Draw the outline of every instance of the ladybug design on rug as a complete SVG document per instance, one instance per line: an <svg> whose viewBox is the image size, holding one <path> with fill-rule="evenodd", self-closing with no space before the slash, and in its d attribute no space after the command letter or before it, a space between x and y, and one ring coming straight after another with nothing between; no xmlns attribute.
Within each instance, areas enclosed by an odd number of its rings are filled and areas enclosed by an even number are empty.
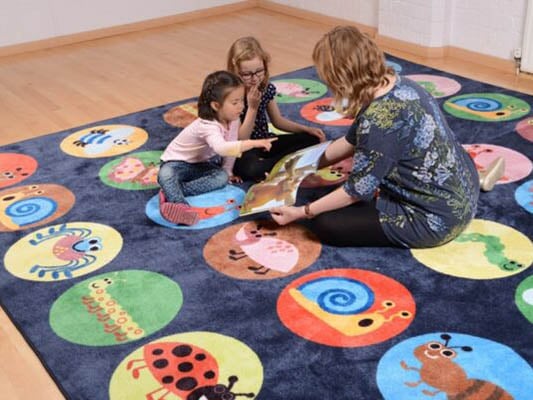
<svg viewBox="0 0 533 400"><path fill-rule="evenodd" d="M146 394L146 400L161 399L172 393L184 400L232 400L236 397L241 396L251 398L255 397L255 393L234 393L230 391L238 379L237 376L229 376L227 386L219 382L218 365L216 360L210 353L199 347L188 343L169 342L151 343L144 346L143 351L143 358L130 360L125 368L132 371L133 379L139 379L141 369L148 368L152 375L162 386L151 392ZM135 363L145 363L137 367L133 367ZM157 392L164 392L160 396Z"/></svg>

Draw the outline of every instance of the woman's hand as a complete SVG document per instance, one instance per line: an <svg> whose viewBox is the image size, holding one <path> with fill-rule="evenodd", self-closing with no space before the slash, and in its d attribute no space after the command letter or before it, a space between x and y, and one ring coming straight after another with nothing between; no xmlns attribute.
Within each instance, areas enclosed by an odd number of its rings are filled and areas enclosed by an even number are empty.
<svg viewBox="0 0 533 400"><path fill-rule="evenodd" d="M306 128L305 132L309 134L318 138L319 138L320 142L321 142L325 141L326 137L324 132L321 129L312 127L306 127Z"/></svg>
<svg viewBox="0 0 533 400"><path fill-rule="evenodd" d="M262 93L259 89L259 85L255 85L250 88L249 89L247 93L247 102L249 109L257 110L259 106L262 94Z"/></svg>
<svg viewBox="0 0 533 400"><path fill-rule="evenodd" d="M273 219L280 225L286 225L296 220L304 218L305 216L304 207L284 206L279 207L274 207L270 209L270 213Z"/></svg>
<svg viewBox="0 0 533 400"><path fill-rule="evenodd" d="M242 183L243 181L241 177L235 175L231 175L229 178L229 182L232 183Z"/></svg>

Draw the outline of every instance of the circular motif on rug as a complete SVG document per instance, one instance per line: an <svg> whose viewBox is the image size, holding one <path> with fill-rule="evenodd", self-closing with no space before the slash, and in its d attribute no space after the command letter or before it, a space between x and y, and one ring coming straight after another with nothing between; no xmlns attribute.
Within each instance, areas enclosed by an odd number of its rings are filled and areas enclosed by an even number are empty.
<svg viewBox="0 0 533 400"><path fill-rule="evenodd" d="M73 343L90 346L107 346L125 343L143 338L163 328L178 314L183 302L182 292L177 283L158 273L140 270L128 270L98 275L77 284L68 290L55 301L50 311L50 324L54 332L63 339Z"/></svg>
<svg viewBox="0 0 533 400"><path fill-rule="evenodd" d="M101 169L99 173L99 177L106 185L125 190L138 190L153 189L159 187L157 180L159 168L159 162L162 151L147 151L134 153L113 160L105 164Z"/></svg>
<svg viewBox="0 0 533 400"><path fill-rule="evenodd" d="M143 145L148 140L148 133L144 130L135 126L121 125L102 125L88 128L75 132L70 135L63 140L60 145L61 150L70 155L85 158L94 158L105 157L127 153Z"/></svg>
<svg viewBox="0 0 533 400"><path fill-rule="evenodd" d="M516 189L515 194L515 199L519 205L523 207L523 208L530 213L533 213L533 179L525 182Z"/></svg>
<svg viewBox="0 0 533 400"><path fill-rule="evenodd" d="M533 370L525 360L512 349L500 343L483 338L459 333L430 333L405 340L394 346L383 355L378 364L376 378L378 387L385 400L442 399L527 399L533 391Z"/></svg>
<svg viewBox="0 0 533 400"><path fill-rule="evenodd" d="M12 153L0 153L0 188L2 188L19 183L34 174L39 163L32 157L24 154Z"/></svg>
<svg viewBox="0 0 533 400"><path fill-rule="evenodd" d="M163 118L165 122L172 126L184 128L194 121L198 116L198 109L197 102L191 102L176 106L170 109L163 114Z"/></svg>
<svg viewBox="0 0 533 400"><path fill-rule="evenodd" d="M529 117L517 123L516 128L515 128L520 135L521 136L525 139L531 142L533 142L533 117Z"/></svg>
<svg viewBox="0 0 533 400"><path fill-rule="evenodd" d="M280 278L300 272L314 263L319 257L322 246L318 240L309 230L298 224L293 224L286 226L280 226L270 220L254 220L230 226L212 236L207 242L203 251L203 255L206 261L211 267L224 274L239 279L251 279L260 280Z"/></svg>
<svg viewBox="0 0 533 400"><path fill-rule="evenodd" d="M386 66L391 67L393 68L395 72L399 74L402 70L402 66L399 64L395 62L386 60Z"/></svg>
<svg viewBox="0 0 533 400"><path fill-rule="evenodd" d="M164 337L148 343L129 354L117 367L112 375L109 387L110 400L126 399L130 400L161 399L172 393L171 399L191 400L212 399L256 398L261 390L263 379L263 368L260 360L254 351L245 344L231 337L212 332L187 332Z"/></svg>
<svg viewBox="0 0 533 400"><path fill-rule="evenodd" d="M516 291L515 298L516 303L518 308L527 320L533 324L533 276L529 276L520 283Z"/></svg>
<svg viewBox="0 0 533 400"><path fill-rule="evenodd" d="M412 75L406 75L406 77L416 82L420 85L424 87L433 97L438 98L444 97L452 95L456 93L461 89L461 85L456 80L442 76L437 75L423 74L414 74Z"/></svg>
<svg viewBox="0 0 533 400"><path fill-rule="evenodd" d="M275 80L271 82L276 88L276 94L275 98L277 103L296 103L310 101L323 96L327 91L327 86L317 80L303 79L284 79L280 80Z"/></svg>
<svg viewBox="0 0 533 400"><path fill-rule="evenodd" d="M476 279L494 279L507 277L521 272L529 267L533 261L533 244L526 236L511 227L488 220L474 219L464 231L457 238L442 246L425 249L411 249L412 254L419 262L436 271L448 275L465 278Z"/></svg>
<svg viewBox="0 0 533 400"><path fill-rule="evenodd" d="M521 118L529 113L530 107L528 103L516 97L498 93L472 93L458 96L448 99L443 105L444 110L456 117L463 119L485 122L507 121Z"/></svg>
<svg viewBox="0 0 533 400"><path fill-rule="evenodd" d="M74 278L88 274L108 264L120 251L122 247L122 237L116 230L108 226L89 222L74 222L42 228L20 239L9 248L4 258L4 265L11 274L20 278L33 281L56 281Z"/></svg>
<svg viewBox="0 0 533 400"><path fill-rule="evenodd" d="M73 193L64 186L52 184L32 184L34 185L20 186L0 191L0 232L5 232L23 230L32 228L46 224L66 214L72 207L75 201L75 197Z"/></svg>
<svg viewBox="0 0 533 400"><path fill-rule="evenodd" d="M488 144L465 144L463 146L473 160L479 173L483 173L490 169L491 164L498 158L501 157L505 160L505 171L503 176L498 180L497 184L503 184L517 181L529 175L533 168L531 160L520 152L505 147Z"/></svg>
<svg viewBox="0 0 533 400"><path fill-rule="evenodd" d="M314 173L307 176L302 182L300 186L302 188L312 188L328 186L339 184L346 181L352 169L353 163L353 157L349 157L341 161L330 166L321 169Z"/></svg>
<svg viewBox="0 0 533 400"><path fill-rule="evenodd" d="M173 224L162 217L159 210L159 196L158 194L151 198L146 205L145 210L147 216L156 223L169 228L178 229L203 229L218 226L233 221L239 217L239 211L244 199L245 193L242 189L232 185L226 185L224 188L214 191L195 196L186 197L187 201L199 215L199 222L191 226Z"/></svg>
<svg viewBox="0 0 533 400"><path fill-rule="evenodd" d="M302 117L307 120L318 124L338 126L349 126L355 121L339 113L335 109L333 98L323 98L306 104L300 111Z"/></svg>
<svg viewBox="0 0 533 400"><path fill-rule="evenodd" d="M370 271L358 269L328 269L309 274L297 279L284 288L278 299L277 309L281 322L295 334L311 341L335 347L357 347L371 345L385 341L404 331L414 319L416 306L411 293L400 283L384 275Z"/></svg>

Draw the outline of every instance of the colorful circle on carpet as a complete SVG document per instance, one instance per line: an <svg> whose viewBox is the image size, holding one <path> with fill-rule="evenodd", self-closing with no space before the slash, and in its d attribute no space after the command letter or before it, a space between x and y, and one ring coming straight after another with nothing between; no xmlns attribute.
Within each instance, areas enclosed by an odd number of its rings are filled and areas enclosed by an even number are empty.
<svg viewBox="0 0 533 400"><path fill-rule="evenodd" d="M64 186L52 184L32 184L34 185L20 186L0 191L0 232L8 232L28 229L47 224L56 219L64 215L71 209L75 202L75 197L73 193Z"/></svg>
<svg viewBox="0 0 533 400"><path fill-rule="evenodd" d="M452 95L456 93L461 89L461 85L454 79L449 78L442 76L437 75L421 74L414 74L412 75L406 75L406 77L416 82L427 90L433 97L438 98L444 97Z"/></svg>
<svg viewBox="0 0 533 400"><path fill-rule="evenodd" d="M53 330L59 337L76 344L91 346L106 346L117 345L141 339L165 327L178 314L183 302L182 292L177 283L163 275L148 271L131 269L126 271L111 272L95 276L79 283L62 294L54 303L50 311L50 324Z"/></svg>
<svg viewBox="0 0 533 400"><path fill-rule="evenodd" d="M529 117L517 123L516 128L515 128L520 135L521 136L525 139L531 142L533 142L533 117Z"/></svg>
<svg viewBox="0 0 533 400"><path fill-rule="evenodd" d="M184 128L194 121L198 116L198 109L197 102L191 102L176 106L170 109L163 114L163 118L165 122L172 126Z"/></svg>
<svg viewBox="0 0 533 400"><path fill-rule="evenodd" d="M352 169L353 163L353 157L349 157L341 161L330 166L321 169L314 173L307 176L302 182L300 186L302 188L313 188L329 186L339 184L346 181Z"/></svg>
<svg viewBox="0 0 533 400"><path fill-rule="evenodd" d="M399 74L402 70L402 66L399 64L395 62L389 61L387 59L386 64L386 66L391 67L393 68L395 72Z"/></svg>
<svg viewBox="0 0 533 400"><path fill-rule="evenodd" d="M302 117L307 120L319 124L337 126L349 126L355 121L339 113L335 109L333 98L323 98L306 104L300 111Z"/></svg>
<svg viewBox="0 0 533 400"><path fill-rule="evenodd" d="M313 100L322 96L327 92L327 86L318 81L307 79L282 79L272 81L272 83L276 88L276 94L275 98L277 103L298 103Z"/></svg>
<svg viewBox="0 0 533 400"><path fill-rule="evenodd" d="M34 174L38 166L37 160L29 155L14 153L0 153L0 188L11 186L21 182Z"/></svg>
<svg viewBox="0 0 533 400"><path fill-rule="evenodd" d="M187 202L192 206L199 215L199 222L191 226L173 224L162 217L159 210L159 195L157 194L148 201L145 208L146 215L156 223L169 228L178 229L203 229L218 226L233 221L239 217L239 211L244 199L245 193L242 189L232 185L227 185L223 188L218 190L195 196L186 197Z"/></svg>
<svg viewBox="0 0 533 400"><path fill-rule="evenodd" d="M148 140L148 133L143 129L134 126L124 125L102 125L100 126L95 126L74 132L63 140L60 145L62 151L72 156L86 158L95 158L112 156L127 153L143 145Z"/></svg>
<svg viewBox="0 0 533 400"><path fill-rule="evenodd" d="M450 114L458 118L483 122L493 122L514 120L523 117L529 113L530 107L528 103L516 97L498 93L472 93L458 96L448 99L443 105L444 110Z"/></svg>
<svg viewBox="0 0 533 400"><path fill-rule="evenodd" d="M448 275L472 279L493 279L502 278L517 274L528 268L533 261L533 244L524 234L508 226L491 221L478 219L474 219L464 231L457 238L442 246L425 249L411 249L411 253L419 262L436 271Z"/></svg>
<svg viewBox="0 0 533 400"><path fill-rule="evenodd" d="M516 291L515 298L516 303L518 308L527 320L533 324L533 275L523 280L519 285Z"/></svg>
<svg viewBox="0 0 533 400"><path fill-rule="evenodd" d="M109 226L90 222L73 222L43 228L20 239L9 248L4 258L4 265L8 272L20 278L33 281L48 282L76 278L94 271L108 264L120 251L122 247L122 237L119 232Z"/></svg>
<svg viewBox="0 0 533 400"><path fill-rule="evenodd" d="M515 199L519 205L523 207L527 211L533 214L533 179L525 182L516 189L515 194Z"/></svg>
<svg viewBox="0 0 533 400"><path fill-rule="evenodd" d="M284 288L278 299L277 310L280 319L287 328L297 335L314 342L337 347L357 347L371 345L385 341L403 332L414 319L416 306L411 293L400 283L384 275L370 271L358 269L326 269L300 277Z"/></svg>
<svg viewBox="0 0 533 400"><path fill-rule="evenodd" d="M162 151L148 151L133 153L113 160L104 165L100 170L99 176L103 183L109 186L126 190L140 190L153 189L159 187L157 180L160 158Z"/></svg>
<svg viewBox="0 0 533 400"><path fill-rule="evenodd" d="M463 146L472 158L479 173L483 173L497 158L502 157L505 161L505 171L503 176L498 180L497 184L503 184L517 181L522 179L530 174L533 168L531 160L520 152L505 147L488 144L464 144Z"/></svg>
<svg viewBox="0 0 533 400"><path fill-rule="evenodd" d="M109 386L109 400L126 399L130 400L161 399L171 393L171 399L215 399L251 398L259 395L263 381L263 367L261 361L254 351L245 344L231 337L211 332L187 332L164 337L148 343L129 354L116 368L111 378Z"/></svg>
<svg viewBox="0 0 533 400"><path fill-rule="evenodd" d="M526 360L508 346L484 338L458 333L429 333L402 341L391 348L382 356L378 364L376 378L378 388L385 400L442 399L529 399L533 390L533 370Z"/></svg>
<svg viewBox="0 0 533 400"><path fill-rule="evenodd" d="M212 236L207 242L203 251L203 255L207 263L216 270L226 275L239 279L263 280L283 277L297 273L305 269L314 263L320 255L322 245L318 240L309 230L298 224L293 224L286 226L280 226L270 220L254 220L230 226Z"/></svg>

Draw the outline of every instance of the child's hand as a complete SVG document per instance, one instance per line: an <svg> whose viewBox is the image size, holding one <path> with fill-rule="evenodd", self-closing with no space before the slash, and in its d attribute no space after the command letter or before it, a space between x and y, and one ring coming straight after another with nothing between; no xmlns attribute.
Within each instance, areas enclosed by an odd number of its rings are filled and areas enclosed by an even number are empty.
<svg viewBox="0 0 533 400"><path fill-rule="evenodd" d="M267 139L258 139L254 140L255 147L258 148L262 148L267 151L271 151L270 150L272 146L272 142L277 140L277 138L269 138Z"/></svg>
<svg viewBox="0 0 533 400"><path fill-rule="evenodd" d="M243 181L241 177L235 175L231 175L229 178L230 183L242 183Z"/></svg>
<svg viewBox="0 0 533 400"><path fill-rule="evenodd" d="M259 89L259 85L256 85L251 87L248 91L247 95L247 99L248 107L255 110L258 109L260 102L262 94L262 93Z"/></svg>
<svg viewBox="0 0 533 400"><path fill-rule="evenodd" d="M323 142L326 138L325 134L321 129L312 127L307 127L306 132L307 133L320 139L321 142Z"/></svg>

